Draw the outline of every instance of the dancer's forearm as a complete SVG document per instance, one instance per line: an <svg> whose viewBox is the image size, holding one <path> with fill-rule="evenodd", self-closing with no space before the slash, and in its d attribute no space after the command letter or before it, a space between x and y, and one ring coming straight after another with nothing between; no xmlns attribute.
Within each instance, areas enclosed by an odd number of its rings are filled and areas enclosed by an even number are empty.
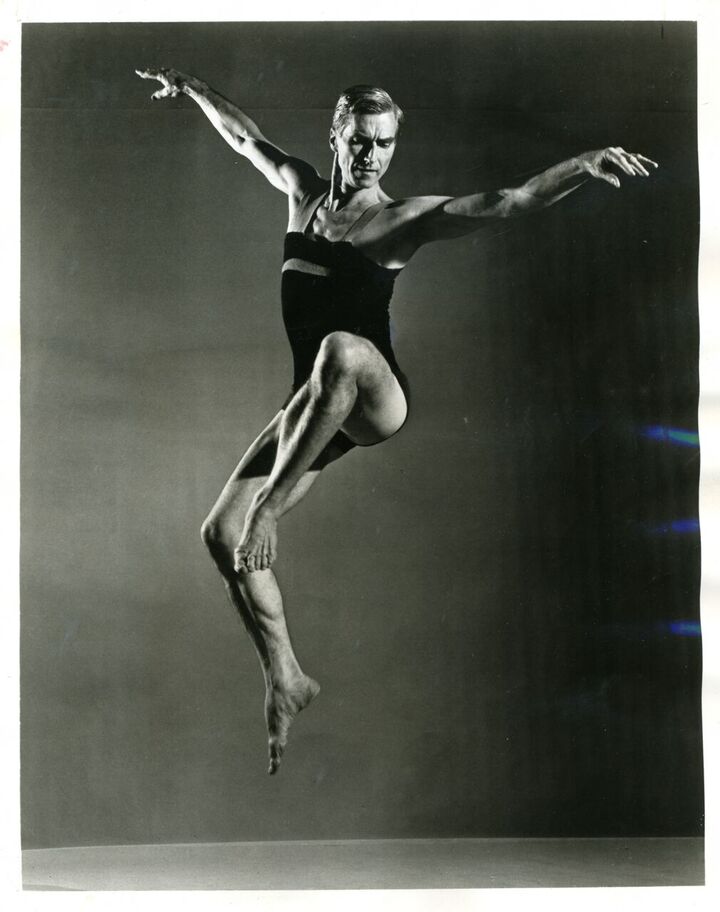
<svg viewBox="0 0 720 912"><path fill-rule="evenodd" d="M414 228L414 237L416 246L430 241L460 237L496 220L509 218L547 208L578 188L589 178L601 179L616 188L620 187L619 175L649 177L649 168L657 168L657 163L638 153L629 153L618 146L582 153L545 170L518 187L478 193L453 198L431 197L420 197L410 200L407 208Z"/></svg>
<svg viewBox="0 0 720 912"><path fill-rule="evenodd" d="M556 203L565 196L580 187L590 176L582 155L555 165L531 178L520 187L508 192L511 202L511 216L535 209L541 209Z"/></svg>
<svg viewBox="0 0 720 912"><path fill-rule="evenodd" d="M475 219L509 218L545 208L558 201L577 188L588 179L589 175L580 156L560 163L535 176L519 187L480 193L452 199L443 206L445 216Z"/></svg>
<svg viewBox="0 0 720 912"><path fill-rule="evenodd" d="M255 122L237 106L211 88L205 83L193 76L183 77L181 85L182 92L195 101L221 136L237 151L243 155L243 146L247 140L265 141L265 138Z"/></svg>
<svg viewBox="0 0 720 912"><path fill-rule="evenodd" d="M268 180L273 186L288 194L302 193L306 185L318 180L317 171L306 163L289 155L266 139L255 122L239 108L196 77L182 73L173 68L135 70L141 78L158 80L163 86L152 95L153 100L185 94L198 104L211 123L230 146L250 161Z"/></svg>
<svg viewBox="0 0 720 912"><path fill-rule="evenodd" d="M444 204L443 211L448 216L480 219L513 217L548 207L578 188L590 178L600 179L617 188L621 186L617 174L623 173L629 176L641 175L647 177L649 173L646 166L656 168L657 164L643 155L630 153L618 147L609 147L605 149L585 152L551 167L534 176L519 187L499 190L488 193L480 193L453 199Z"/></svg>

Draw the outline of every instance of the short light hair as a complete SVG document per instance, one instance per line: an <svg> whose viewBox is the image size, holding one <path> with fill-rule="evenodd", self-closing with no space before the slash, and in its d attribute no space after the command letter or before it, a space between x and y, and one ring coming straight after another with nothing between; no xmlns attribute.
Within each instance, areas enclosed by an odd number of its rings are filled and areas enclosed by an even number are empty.
<svg viewBox="0 0 720 912"><path fill-rule="evenodd" d="M394 113L398 126L404 121L404 114L400 107L396 104L385 90L370 85L358 84L343 91L339 98L334 111L332 123L332 128L336 133L340 133L349 119L354 114L371 114Z"/></svg>

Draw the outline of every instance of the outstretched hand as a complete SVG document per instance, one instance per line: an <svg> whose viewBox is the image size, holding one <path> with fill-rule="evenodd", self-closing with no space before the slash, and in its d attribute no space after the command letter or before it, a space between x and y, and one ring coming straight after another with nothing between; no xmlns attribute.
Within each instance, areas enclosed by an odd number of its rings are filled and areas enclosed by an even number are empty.
<svg viewBox="0 0 720 912"><path fill-rule="evenodd" d="M620 188L620 180L615 172L619 171L630 176L641 176L648 177L650 173L646 165L656 169L658 164L645 156L638 153L630 153L619 147L610 147L602 150L584 153L578 157L583 164L586 171L593 177L604 180L616 188Z"/></svg>
<svg viewBox="0 0 720 912"><path fill-rule="evenodd" d="M184 88L187 83L187 77L175 70L170 68L165 68L151 69L150 68L143 70L135 69L137 75L144 79L153 79L161 82L162 88L154 92L150 98L157 100L167 97L175 97L180 94L183 94Z"/></svg>

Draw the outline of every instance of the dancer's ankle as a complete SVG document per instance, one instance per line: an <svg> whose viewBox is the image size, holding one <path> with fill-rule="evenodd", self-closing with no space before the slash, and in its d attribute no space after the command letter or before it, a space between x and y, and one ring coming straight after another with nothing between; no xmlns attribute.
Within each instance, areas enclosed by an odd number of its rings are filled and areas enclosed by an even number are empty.
<svg viewBox="0 0 720 912"><path fill-rule="evenodd" d="M271 486L262 486L254 495L251 508L252 512L258 516L276 518L279 506L276 502L278 497Z"/></svg>

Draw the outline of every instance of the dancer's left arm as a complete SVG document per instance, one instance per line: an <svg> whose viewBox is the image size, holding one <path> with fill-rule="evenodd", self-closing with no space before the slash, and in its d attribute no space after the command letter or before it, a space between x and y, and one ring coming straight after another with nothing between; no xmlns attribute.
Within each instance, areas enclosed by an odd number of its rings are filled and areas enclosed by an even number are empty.
<svg viewBox="0 0 720 912"><path fill-rule="evenodd" d="M533 177L518 187L478 193L460 197L419 197L406 202L415 209L411 218L414 223L417 242L421 244L429 241L459 237L499 219L511 218L545 208L555 203L590 179L600 179L619 189L620 183L619 175L648 177L651 169L657 168L658 164L640 153L630 153L617 146L600 150L586 152L552 167Z"/></svg>

